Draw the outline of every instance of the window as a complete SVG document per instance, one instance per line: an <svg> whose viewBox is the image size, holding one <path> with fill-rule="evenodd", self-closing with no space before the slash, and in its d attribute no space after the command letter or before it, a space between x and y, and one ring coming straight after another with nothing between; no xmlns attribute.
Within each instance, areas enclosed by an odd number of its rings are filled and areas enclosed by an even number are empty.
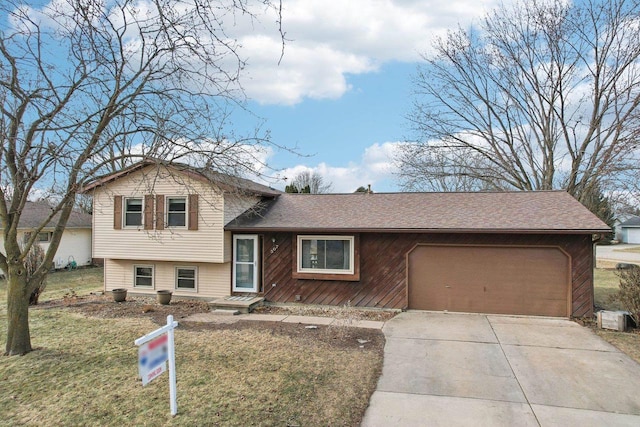
<svg viewBox="0 0 640 427"><path fill-rule="evenodd" d="M154 276L154 267L151 265L138 265L134 267L134 287L138 287L153 288Z"/></svg>
<svg viewBox="0 0 640 427"><path fill-rule="evenodd" d="M354 274L354 236L298 236L297 248L298 272L303 273L353 274Z"/></svg>
<svg viewBox="0 0 640 427"><path fill-rule="evenodd" d="M176 267L176 289L196 290L197 280L197 267Z"/></svg>
<svg viewBox="0 0 640 427"><path fill-rule="evenodd" d="M50 232L39 232L37 236L37 241L40 243L46 243L50 242L52 237L52 233Z"/></svg>
<svg viewBox="0 0 640 427"><path fill-rule="evenodd" d="M167 222L166 222L169 227L182 227L186 226L186 205L187 205L185 197L167 197Z"/></svg>
<svg viewBox="0 0 640 427"><path fill-rule="evenodd" d="M143 199L141 198L125 198L124 219L124 226L136 227L142 225Z"/></svg>
<svg viewBox="0 0 640 427"><path fill-rule="evenodd" d="M41 243L48 243L51 241L53 232L38 232L36 242ZM32 234L31 232L25 232L23 236L23 242L25 243L31 238Z"/></svg>

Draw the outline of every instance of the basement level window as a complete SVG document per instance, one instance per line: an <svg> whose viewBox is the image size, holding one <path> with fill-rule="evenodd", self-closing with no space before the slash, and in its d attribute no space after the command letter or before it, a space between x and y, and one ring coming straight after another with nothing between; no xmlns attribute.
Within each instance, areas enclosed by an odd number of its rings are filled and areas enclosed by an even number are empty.
<svg viewBox="0 0 640 427"><path fill-rule="evenodd" d="M154 280L154 265L134 265L134 287L153 288Z"/></svg>
<svg viewBox="0 0 640 427"><path fill-rule="evenodd" d="M350 275L354 274L354 236L298 236L297 247L297 272L302 273L335 274L341 274Z"/></svg>

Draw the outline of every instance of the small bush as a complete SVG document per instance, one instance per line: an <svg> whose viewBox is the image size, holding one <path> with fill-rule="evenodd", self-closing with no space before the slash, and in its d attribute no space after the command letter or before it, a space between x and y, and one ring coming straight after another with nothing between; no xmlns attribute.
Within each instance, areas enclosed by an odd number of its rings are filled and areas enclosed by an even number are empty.
<svg viewBox="0 0 640 427"><path fill-rule="evenodd" d="M640 325L640 267L635 266L632 268L621 270L617 273L620 279L620 285L619 290L617 293L617 298L625 310L629 311L636 325Z"/></svg>

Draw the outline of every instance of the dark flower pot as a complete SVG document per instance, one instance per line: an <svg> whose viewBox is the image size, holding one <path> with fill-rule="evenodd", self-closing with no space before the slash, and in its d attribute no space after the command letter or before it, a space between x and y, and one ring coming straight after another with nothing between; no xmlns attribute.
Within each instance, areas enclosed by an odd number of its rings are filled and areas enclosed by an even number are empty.
<svg viewBox="0 0 640 427"><path fill-rule="evenodd" d="M158 303L162 305L169 305L172 297L172 292L168 290L160 290L158 291L157 292L157 299Z"/></svg>
<svg viewBox="0 0 640 427"><path fill-rule="evenodd" d="M127 293L127 289L121 288L117 288L119 289L113 289L112 292L113 298L115 302L124 302L126 299Z"/></svg>

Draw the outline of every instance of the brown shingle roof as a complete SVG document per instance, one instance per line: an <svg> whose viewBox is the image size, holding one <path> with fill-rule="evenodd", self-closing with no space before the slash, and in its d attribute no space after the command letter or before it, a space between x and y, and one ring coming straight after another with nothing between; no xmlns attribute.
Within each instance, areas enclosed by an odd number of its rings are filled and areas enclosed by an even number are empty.
<svg viewBox="0 0 640 427"><path fill-rule="evenodd" d="M40 226L51 213L51 208L48 203L44 201L38 202L26 202L21 215L18 227L21 229L32 229ZM92 228L92 215L77 211L72 211L66 226L66 228ZM59 213L52 218L48 225L50 227L54 227L56 224L59 217Z"/></svg>
<svg viewBox="0 0 640 427"><path fill-rule="evenodd" d="M250 193L268 197L276 196L282 192L259 183L243 178L218 172L211 169L192 166L186 164L175 162L170 162L154 159L143 160L117 172L111 173L95 180L86 185L81 192L86 192L139 170L145 167L152 166L163 166L183 173L192 177L218 186L225 191Z"/></svg>
<svg viewBox="0 0 640 427"><path fill-rule="evenodd" d="M570 195L561 191L540 192L448 193L421 193L329 194L325 195L283 194L269 204L259 213L248 213L229 223L226 228L232 230L292 230L320 232L393 230L404 231L432 231L437 232L458 231L481 232L522 232L593 233L610 231L609 227Z"/></svg>

